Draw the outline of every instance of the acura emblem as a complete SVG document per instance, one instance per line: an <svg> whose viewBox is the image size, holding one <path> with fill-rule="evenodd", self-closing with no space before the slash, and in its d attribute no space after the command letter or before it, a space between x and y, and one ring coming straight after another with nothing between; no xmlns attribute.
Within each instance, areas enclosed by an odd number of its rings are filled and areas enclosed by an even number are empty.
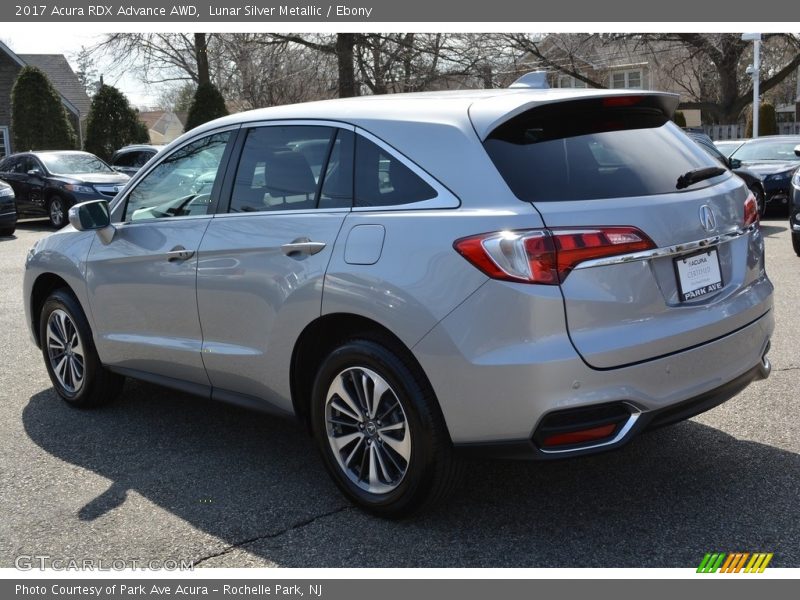
<svg viewBox="0 0 800 600"><path fill-rule="evenodd" d="M703 227L707 232L713 232L716 228L716 222L714 214L711 208L707 205L702 205L700 208L700 220Z"/></svg>

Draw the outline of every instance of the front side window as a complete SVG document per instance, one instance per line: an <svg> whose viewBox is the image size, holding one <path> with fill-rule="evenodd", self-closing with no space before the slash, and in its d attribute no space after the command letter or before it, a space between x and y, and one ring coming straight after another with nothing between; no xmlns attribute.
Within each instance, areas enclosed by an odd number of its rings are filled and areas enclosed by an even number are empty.
<svg viewBox="0 0 800 600"><path fill-rule="evenodd" d="M352 133L328 126L282 125L253 128L248 131L237 170L232 193L230 212L254 212L349 207L352 200Z"/></svg>
<svg viewBox="0 0 800 600"><path fill-rule="evenodd" d="M437 196L437 192L397 158L393 156L373 142L361 136L357 136L355 162L355 206L364 207L375 207L408 204L432 199Z"/></svg>
<svg viewBox="0 0 800 600"><path fill-rule="evenodd" d="M212 190L219 175L223 155L231 134L230 132L221 132L193 141L167 156L140 181L128 196L124 219L129 221L180 216L190 216L207 214L212 200Z"/></svg>

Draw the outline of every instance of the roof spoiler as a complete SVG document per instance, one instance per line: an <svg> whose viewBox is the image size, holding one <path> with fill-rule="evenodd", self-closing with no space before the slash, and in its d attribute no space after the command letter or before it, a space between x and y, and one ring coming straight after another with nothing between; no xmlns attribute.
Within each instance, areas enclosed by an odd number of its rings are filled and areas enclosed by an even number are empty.
<svg viewBox="0 0 800 600"><path fill-rule="evenodd" d="M525 74L520 77L509 86L509 88L548 89L550 87L547 81L547 71L532 71Z"/></svg>

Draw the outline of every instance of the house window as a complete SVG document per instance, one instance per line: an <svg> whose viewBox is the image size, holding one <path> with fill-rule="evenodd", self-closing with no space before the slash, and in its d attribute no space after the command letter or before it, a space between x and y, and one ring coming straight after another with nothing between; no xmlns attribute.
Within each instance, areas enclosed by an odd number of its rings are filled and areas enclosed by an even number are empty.
<svg viewBox="0 0 800 600"><path fill-rule="evenodd" d="M611 75L610 87L614 89L643 89L642 80L642 70L627 70L614 72Z"/></svg>
<svg viewBox="0 0 800 600"><path fill-rule="evenodd" d="M587 87L585 82L568 75L560 75L558 81L558 88L585 88Z"/></svg>
<svg viewBox="0 0 800 600"><path fill-rule="evenodd" d="M9 154L10 152L10 143L8 131L8 127L4 126L0 126L0 159Z"/></svg>

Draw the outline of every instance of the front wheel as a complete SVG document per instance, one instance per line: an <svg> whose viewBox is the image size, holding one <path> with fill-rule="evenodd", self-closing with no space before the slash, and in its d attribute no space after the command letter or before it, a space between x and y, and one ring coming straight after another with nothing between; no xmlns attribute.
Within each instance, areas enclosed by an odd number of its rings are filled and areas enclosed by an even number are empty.
<svg viewBox="0 0 800 600"><path fill-rule="evenodd" d="M62 399L74 406L84 408L102 405L114 399L120 392L124 378L108 371L102 365L96 352L88 322L77 300L66 290L60 289L53 292L44 303L39 320L40 343L46 367L55 390Z"/></svg>
<svg viewBox="0 0 800 600"><path fill-rule="evenodd" d="M800 234L796 233L792 233L792 242L793 248L797 256L800 257Z"/></svg>
<svg viewBox="0 0 800 600"><path fill-rule="evenodd" d="M51 225L56 229L60 229L66 225L67 221L67 213L68 207L66 201L59 196L55 195L50 198L48 205L48 214Z"/></svg>
<svg viewBox="0 0 800 600"><path fill-rule="evenodd" d="M755 197L757 204L759 218L761 218L765 215L766 209L766 199L764 190L758 184L754 184L750 189Z"/></svg>
<svg viewBox="0 0 800 600"><path fill-rule="evenodd" d="M397 518L428 507L444 499L456 485L460 471L442 416L430 385L410 358L390 345L369 339L357 339L345 343L332 352L321 365L313 386L311 414L313 432L327 469L337 485L348 498L364 509L380 516Z"/></svg>

